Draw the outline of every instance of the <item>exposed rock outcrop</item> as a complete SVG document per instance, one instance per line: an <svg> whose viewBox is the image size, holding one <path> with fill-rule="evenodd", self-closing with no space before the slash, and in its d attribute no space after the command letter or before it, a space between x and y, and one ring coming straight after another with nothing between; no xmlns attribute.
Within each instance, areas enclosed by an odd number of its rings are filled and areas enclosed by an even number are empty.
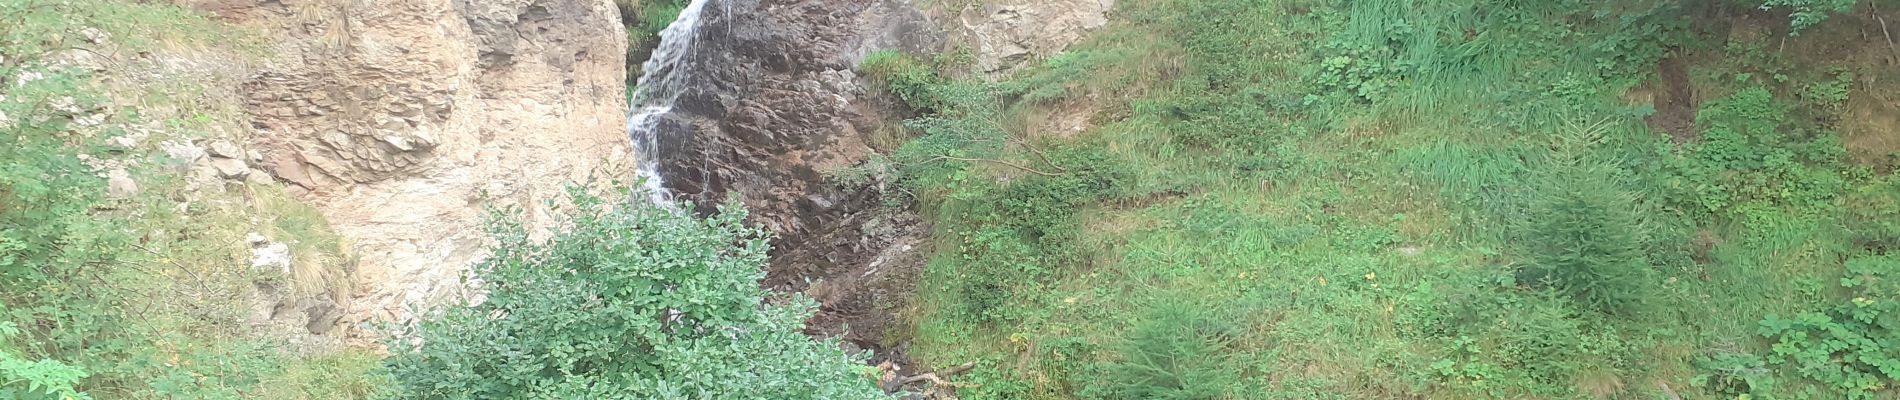
<svg viewBox="0 0 1900 400"><path fill-rule="evenodd" d="M664 183L682 199L704 208L736 195L752 210L754 221L780 234L764 286L774 290L808 293L821 302L820 312L811 322L807 333L842 337L857 347L879 349L894 308L908 298L922 266L923 220L910 213L880 208L878 193L867 188L843 186L827 178L826 174L863 163L872 153L869 135L898 121L873 100L865 82L852 69L873 50L895 49L927 57L942 49L947 34L939 27L950 27L974 44L981 71L1000 75L1031 58L1052 55L1106 21L1110 0L1005 1L992 6L966 8L955 13L956 22L933 20L908 1L746 0L708 0L689 54L673 74L684 74L679 100L660 123L653 148Z"/></svg>
<svg viewBox="0 0 1900 400"><path fill-rule="evenodd" d="M1113 8L1116 0L994 0L980 6L965 7L955 12L957 33L960 42L973 48L977 70L993 77L1005 75L1023 67L1027 61L1054 55L1064 50L1071 44L1083 38L1088 32L1108 24L1108 14Z"/></svg>
<svg viewBox="0 0 1900 400"><path fill-rule="evenodd" d="M612 0L420 0L372 3L361 0L201 0L194 6L229 20L283 33L271 43L272 57L243 88L256 131L246 143L210 149L221 175L257 175L252 166L293 187L292 192L321 210L339 233L354 243L359 258L356 299L340 322L407 319L413 307L433 305L461 291L460 272L484 254L486 236L480 226L486 205L516 205L526 209L533 224L546 224L544 200L558 197L566 183L629 176L625 159L631 156L625 133L624 35Z"/></svg>
<svg viewBox="0 0 1900 400"><path fill-rule="evenodd" d="M275 55L242 90L256 131L235 143L213 143L201 157L213 179L284 182L303 200L316 205L359 255L354 302L340 307L338 325L371 319L404 320L418 307L435 305L461 292L464 267L483 256L486 237L479 227L486 205L521 206L536 227L549 223L543 201L558 197L567 182L633 175L626 128L624 35L612 0L421 0L370 3L365 0L195 0L196 8L280 34L269 46ZM1104 21L1112 0L1003 1L991 6L965 8L933 20L906 0L710 0L692 49L680 72L688 81L672 113L663 118L654 148L667 184L687 202L709 205L735 194L752 209L755 221L781 234L766 285L776 290L809 292L826 305L811 330L832 336L851 326L850 341L875 347L889 313L878 311L906 293L915 266L921 219L877 207L876 192L834 184L825 174L861 163L873 153L867 136L895 121L865 99L868 89L852 68L873 50L895 48L926 56L940 49L948 26L973 45L982 72L998 75L1058 51Z"/></svg>
<svg viewBox="0 0 1900 400"><path fill-rule="evenodd" d="M807 291L813 281L831 282L812 292L824 305L810 329L815 334L837 335L848 325L853 332L845 338L866 347L876 346L890 316L878 307L893 305L911 279L890 278L894 266L880 270L875 262L890 249L905 247L920 229L915 218L879 209L875 192L838 185L825 174L861 163L873 153L866 136L892 120L858 99L868 91L853 69L863 56L876 49L897 48L916 53L936 52L943 38L933 23L906 2L895 0L860 2L805 0L708 0L692 48L674 74L683 74L682 94L658 128L654 151L667 185L683 200L706 208L735 194L752 210L754 221L779 234L765 286L779 291Z"/></svg>

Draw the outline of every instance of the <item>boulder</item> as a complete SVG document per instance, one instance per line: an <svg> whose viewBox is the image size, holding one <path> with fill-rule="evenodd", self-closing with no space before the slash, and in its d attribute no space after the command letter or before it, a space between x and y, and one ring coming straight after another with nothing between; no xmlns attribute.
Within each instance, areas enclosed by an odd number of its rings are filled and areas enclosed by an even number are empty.
<svg viewBox="0 0 1900 400"><path fill-rule="evenodd" d="M245 155L241 148L235 144L225 141L214 141L208 147L210 154L217 157L236 159L242 159Z"/></svg>
<svg viewBox="0 0 1900 400"><path fill-rule="evenodd" d="M229 158L213 158L210 163L217 173L219 177L231 179L239 179L243 178L249 174L251 170L247 164L242 160Z"/></svg>
<svg viewBox="0 0 1900 400"><path fill-rule="evenodd" d="M118 199L123 199L128 198L136 194L139 190L138 186L126 170L122 168L118 168L108 172L107 177L107 192L109 198Z"/></svg>

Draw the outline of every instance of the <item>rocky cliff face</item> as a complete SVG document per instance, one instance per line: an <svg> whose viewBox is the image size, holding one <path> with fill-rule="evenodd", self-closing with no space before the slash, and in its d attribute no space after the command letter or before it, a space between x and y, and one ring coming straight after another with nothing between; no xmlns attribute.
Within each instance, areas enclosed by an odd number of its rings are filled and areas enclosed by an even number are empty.
<svg viewBox="0 0 1900 400"><path fill-rule="evenodd" d="M882 336L893 321L892 308L907 298L921 266L921 239L928 230L915 215L880 207L876 192L868 188L843 186L826 177L828 173L860 164L872 154L870 135L898 122L852 70L870 52L889 48L927 57L943 48L947 31L973 44L981 72L1002 74L1036 57L1052 55L1106 20L1110 0L1082 0L1051 2L1006 1L954 11L925 12L906 0L850 1L821 0L708 0L690 49L673 74L683 74L680 98L659 125L651 152L658 157L660 175L679 198L704 210L732 195L751 209L755 221L779 234L765 286L773 290L809 293L822 304L807 333L838 337L862 347L882 347Z"/></svg>
<svg viewBox="0 0 1900 400"><path fill-rule="evenodd" d="M243 86L255 129L233 169L259 172L292 186L292 192L321 210L340 234L352 241L360 262L356 272L358 292L342 323L372 319L401 320L410 316L412 308L441 302L460 292L459 274L482 255L486 237L480 226L486 205L522 206L534 223L546 223L543 201L558 197L566 183L629 176L623 53L626 40L611 0L414 0L371 3L365 0L201 0L194 7L270 32L281 32L269 50L276 55Z"/></svg>
<svg viewBox="0 0 1900 400"><path fill-rule="evenodd" d="M625 36L610 0L194 0L194 7L278 35L270 47L274 55L242 88L255 130L234 147L215 149L218 170L227 179L276 180L322 212L358 253L357 292L339 324L370 320L405 320L417 309L452 299L461 292L460 273L484 254L484 206L523 206L533 224L547 223L543 201L559 197L563 185L596 177L631 177L633 165L626 129ZM952 10L921 11L907 0L708 0L702 23L678 72L686 82L672 113L663 116L653 148L668 186L685 202L707 206L735 196L752 208L756 222L781 235L765 285L775 290L808 292L825 305L811 327L813 334L845 336L859 345L875 346L917 271L921 227L916 216L880 208L872 190L835 184L825 174L861 163L872 154L868 136L897 122L876 103L852 67L873 50L896 49L926 56L942 48L947 32L976 51L980 72L1003 74L1034 58L1053 54L1101 22L1110 0L1066 0L1050 3L1010 0Z"/></svg>
<svg viewBox="0 0 1900 400"><path fill-rule="evenodd" d="M779 234L765 286L780 291L806 291L812 281L851 276L882 282L884 277L866 273L885 250L904 247L916 224L887 223L894 215L878 210L873 191L841 186L826 178L826 173L859 164L873 153L866 137L891 120L860 99L868 90L852 70L860 59L874 49L897 48L923 53L935 51L943 38L923 14L904 1L708 0L694 41L675 72L685 80L672 112L659 123L653 148L667 186L685 202L698 204L703 211L733 195L747 204L756 222ZM876 284L853 283L849 288L814 294L825 305L812 333L835 334L849 321L855 334L848 339L874 344L884 321L873 308L898 294L867 290Z"/></svg>

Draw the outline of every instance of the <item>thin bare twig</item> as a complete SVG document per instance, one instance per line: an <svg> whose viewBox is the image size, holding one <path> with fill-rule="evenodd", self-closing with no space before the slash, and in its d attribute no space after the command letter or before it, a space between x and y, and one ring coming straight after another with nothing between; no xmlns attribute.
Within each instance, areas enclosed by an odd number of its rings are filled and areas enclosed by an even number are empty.
<svg viewBox="0 0 1900 400"><path fill-rule="evenodd" d="M976 362L969 362L943 371L929 373L925 373L907 377L897 380L897 384L892 388L898 388L922 382L929 382L935 387L946 387L953 388L974 385L966 385L949 382L946 378L966 372L972 369L976 366Z"/></svg>
<svg viewBox="0 0 1900 400"><path fill-rule="evenodd" d="M133 244L132 246L148 253L154 256L160 260L172 265L190 275L204 293L210 293L211 291L205 279L195 271L173 260L161 253L151 249L141 244Z"/></svg>
<svg viewBox="0 0 1900 400"><path fill-rule="evenodd" d="M901 381L902 385L908 385L920 382L928 381L935 385L944 386L950 386L955 385L944 378L951 375L951 373L940 374L936 373L925 373L905 378Z"/></svg>
<svg viewBox="0 0 1900 400"><path fill-rule="evenodd" d="M1047 156L1045 152L1031 145L1025 141L1013 141L1017 144L1028 150L1034 154L1045 164L1062 172L1068 172L1068 170L1052 162Z"/></svg>
<svg viewBox="0 0 1900 400"><path fill-rule="evenodd" d="M1672 400L1682 400L1682 397L1678 393L1673 390L1664 382L1660 380L1654 382L1657 386L1666 396Z"/></svg>
<svg viewBox="0 0 1900 400"><path fill-rule="evenodd" d="M1015 168L1024 171L1048 177L1053 177L1066 176L1066 173L1054 173L1042 171L1018 164L1000 160L956 157L944 155L940 155L923 162L931 162L943 160L948 160L972 162L986 162L998 164Z"/></svg>
<svg viewBox="0 0 1900 400"><path fill-rule="evenodd" d="M1882 30L1890 47L1890 51L1893 55L1892 58L1896 59L1900 59L1900 46L1896 46L1895 42L1888 28L1883 16L1876 14L1876 18L1880 22Z"/></svg>
<svg viewBox="0 0 1900 400"><path fill-rule="evenodd" d="M66 48L54 51L48 53L55 53L59 51L70 50L76 50L86 52L98 57L100 62L104 64L109 68L119 68L122 66L114 57L89 48L77 46L71 46Z"/></svg>
<svg viewBox="0 0 1900 400"><path fill-rule="evenodd" d="M975 368L977 364L975 361L971 361L953 368L940 372L940 375L945 377L957 375L966 372Z"/></svg>

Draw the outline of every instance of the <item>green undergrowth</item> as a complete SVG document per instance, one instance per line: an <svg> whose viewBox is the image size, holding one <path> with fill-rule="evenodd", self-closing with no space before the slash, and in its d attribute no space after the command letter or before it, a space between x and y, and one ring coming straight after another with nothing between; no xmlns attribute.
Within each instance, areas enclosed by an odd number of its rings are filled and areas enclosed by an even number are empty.
<svg viewBox="0 0 1900 400"><path fill-rule="evenodd" d="M626 86L630 97L638 79L644 74L644 63L651 57L652 53L659 44L659 34L674 21L688 4L690 0L614 0L628 39L626 58L627 73Z"/></svg>
<svg viewBox="0 0 1900 400"><path fill-rule="evenodd" d="M155 61L116 55L153 54L161 58L253 54L259 46L245 33L180 7L116 1L6 1L0 4L0 109L0 380L0 398L41 399L116 398L224 398L343 399L368 397L377 357L358 351L329 352L290 346L285 337L251 325L254 305L272 298L347 297L350 262L343 245L316 211L290 199L276 186L229 183L219 191L187 185L184 164L161 149L165 144L208 138L243 122L231 118L231 100L202 98L204 82L180 82ZM290 268L251 268L251 234L285 243L294 251ZM110 179L137 184L114 189Z"/></svg>
<svg viewBox="0 0 1900 400"><path fill-rule="evenodd" d="M505 210L489 223L495 254L474 267L486 297L479 305L442 309L423 318L410 332L416 340L394 341L389 366L400 387L394 399L778 399L851 400L888 398L874 386L861 357L846 355L835 340L814 340L799 332L818 307L811 299L795 296L775 299L761 286L771 236L765 228L744 225L748 213L736 201L720 207L716 216L701 218L643 201L647 194L623 190L603 198L574 186L565 200L570 206L556 215L562 228L546 240L533 239L519 209Z"/></svg>
<svg viewBox="0 0 1900 400"><path fill-rule="evenodd" d="M996 83L964 75L957 63L875 54L860 69L923 115L906 123L915 139L856 171L887 171L898 188L886 195L913 199L936 226L935 247L905 329L888 340L913 343L913 356L939 367L978 362L958 394L967 399L1730 398L1775 399L1882 398L1895 395L1892 294L1886 286L1900 215L1894 174L1851 163L1837 135L1848 100L1865 94L1855 79L1893 79L1877 66L1801 61L1760 44L1698 34L1682 4L1656 1L1147 0L1120 3L1113 22L1070 50ZM1703 98L1693 115L1662 115L1643 94L1659 95L1658 63L1672 54L1692 54L1689 80ZM1800 16L1767 31L1802 34L1788 41L1838 40L1855 32ZM1079 108L1091 110L1093 125L1079 133L1051 133L1036 124ZM1680 141L1645 124L1649 117L1693 119L1693 133ZM1716 2L1731 18L1765 6L1757 2ZM1768 2L1768 10L1809 10L1813 2Z"/></svg>

